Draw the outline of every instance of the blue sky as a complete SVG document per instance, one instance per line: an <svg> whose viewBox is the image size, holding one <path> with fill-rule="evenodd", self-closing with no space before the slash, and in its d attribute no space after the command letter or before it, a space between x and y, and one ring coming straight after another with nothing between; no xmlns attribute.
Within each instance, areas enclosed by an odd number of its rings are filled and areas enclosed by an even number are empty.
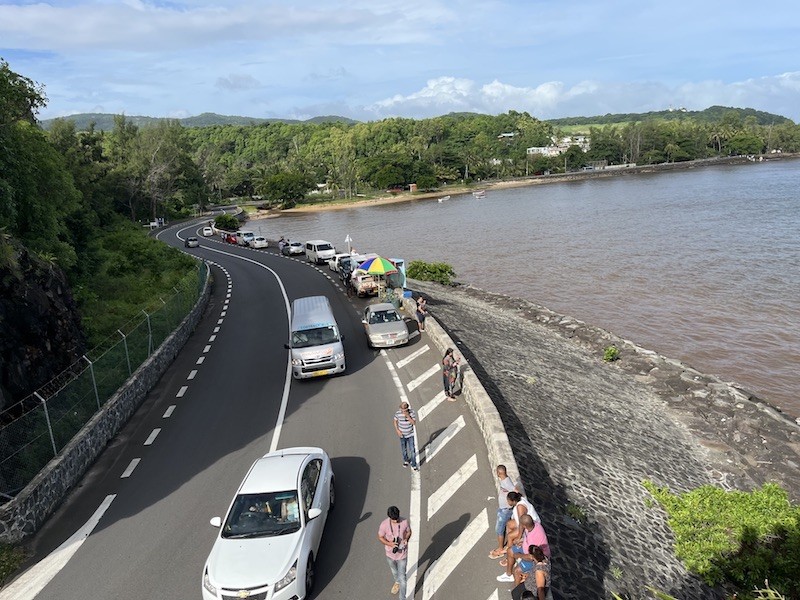
<svg viewBox="0 0 800 600"><path fill-rule="evenodd" d="M496 114L510 110L525 111L541 119L675 108L702 109L715 104L753 108L778 113L800 122L800 5L794 0L762 3L708 0L658 2L618 0L401 0L363 0L239 1L176 0L169 2L94 0L0 2L0 54L14 70L45 85L49 103L39 116L47 118L83 112L103 112L180 118L205 112L256 117L304 118L333 114L369 121L394 116L421 118L462 110Z"/></svg>

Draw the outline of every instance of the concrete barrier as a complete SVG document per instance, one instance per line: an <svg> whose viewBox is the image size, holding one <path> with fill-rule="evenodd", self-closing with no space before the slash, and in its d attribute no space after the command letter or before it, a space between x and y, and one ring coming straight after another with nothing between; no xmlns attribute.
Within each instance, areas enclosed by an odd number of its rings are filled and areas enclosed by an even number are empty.
<svg viewBox="0 0 800 600"><path fill-rule="evenodd" d="M460 362L461 394L479 426L483 436L489 460L493 467L502 464L506 466L508 475L517 485L524 495L523 482L512 451L510 443L500 416L493 402L467 360L459 350L457 345L438 322L429 314L425 320L425 330L421 335L429 338L439 350L442 356L448 347L453 349ZM416 300L403 297L403 309L411 315L416 315ZM493 471L492 478L496 477Z"/></svg>

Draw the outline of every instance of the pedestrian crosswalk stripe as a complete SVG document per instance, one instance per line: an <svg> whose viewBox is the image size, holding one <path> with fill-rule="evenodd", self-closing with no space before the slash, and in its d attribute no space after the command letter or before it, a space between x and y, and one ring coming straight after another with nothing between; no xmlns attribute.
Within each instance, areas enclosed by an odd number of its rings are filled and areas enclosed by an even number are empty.
<svg viewBox="0 0 800 600"><path fill-rule="evenodd" d="M452 496L478 469L477 456L473 454L454 474L450 476L446 482L428 498L427 506L428 508L428 520L430 520L434 515Z"/></svg>
<svg viewBox="0 0 800 600"><path fill-rule="evenodd" d="M425 462L429 463L433 458L449 441L453 439L458 432L465 427L465 421L463 415L460 415L457 419L446 428L440 435L433 439L425 449Z"/></svg>
<svg viewBox="0 0 800 600"><path fill-rule="evenodd" d="M445 398L446 397L444 391L441 391L431 400L417 411L419 420L422 420L438 407Z"/></svg>
<svg viewBox="0 0 800 600"><path fill-rule="evenodd" d="M434 365L421 375L416 378L408 383L407 387L408 391L412 391L424 383L428 379L439 371L440 369L438 365Z"/></svg>
<svg viewBox="0 0 800 600"><path fill-rule="evenodd" d="M498 589L495 589L492 594L491 594L487 600L499 600L499 593Z"/></svg>
<svg viewBox="0 0 800 600"><path fill-rule="evenodd" d="M399 368L401 368L408 364L426 352L431 348L427 344L419 349L415 351L404 359L397 361L396 366Z"/></svg>
<svg viewBox="0 0 800 600"><path fill-rule="evenodd" d="M454 572L469 550L477 544L489 528L489 520L485 508L466 527L463 531L431 566L425 574L423 586L423 600L431 600L449 575Z"/></svg>

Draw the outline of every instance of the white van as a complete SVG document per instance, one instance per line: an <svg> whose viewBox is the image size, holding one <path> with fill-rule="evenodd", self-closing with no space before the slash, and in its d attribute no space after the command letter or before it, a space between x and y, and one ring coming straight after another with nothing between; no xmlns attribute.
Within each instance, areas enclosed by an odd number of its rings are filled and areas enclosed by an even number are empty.
<svg viewBox="0 0 800 600"><path fill-rule="evenodd" d="M250 242L255 239L255 233L251 231L239 230L241 231L237 231L235 235L237 244L241 246L248 246Z"/></svg>
<svg viewBox="0 0 800 600"><path fill-rule="evenodd" d="M312 240L306 242L305 248L306 258L309 262L316 263L326 262L335 256L336 252L335 249L331 243L323 240Z"/></svg>
<svg viewBox="0 0 800 600"><path fill-rule="evenodd" d="M329 300L324 296L312 296L295 299L292 304L291 327L291 339L285 346L291 353L292 375L296 380L345 372L345 357L342 342L343 338L334 317Z"/></svg>

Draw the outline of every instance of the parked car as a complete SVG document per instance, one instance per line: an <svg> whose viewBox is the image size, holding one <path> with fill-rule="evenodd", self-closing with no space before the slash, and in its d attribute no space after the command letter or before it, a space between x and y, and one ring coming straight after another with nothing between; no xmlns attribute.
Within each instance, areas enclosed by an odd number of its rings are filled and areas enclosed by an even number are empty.
<svg viewBox="0 0 800 600"><path fill-rule="evenodd" d="M355 269L351 277L351 282L358 296L362 297L370 295L376 295L378 292L378 285L374 277L362 269Z"/></svg>
<svg viewBox="0 0 800 600"><path fill-rule="evenodd" d="M339 270L340 260L351 257L351 254L347 253L336 253L332 258L328 260L328 265L330 270L334 272L338 272Z"/></svg>
<svg viewBox="0 0 800 600"><path fill-rule="evenodd" d="M279 600L308 597L314 583L315 561L329 512L333 509L335 501L334 475L328 455L320 448L300 447L282 449L265 455L252 465L235 495L224 520L216 516L209 522L220 530L203 569L201 589L203 600L217 600L246 597Z"/></svg>
<svg viewBox="0 0 800 600"><path fill-rule="evenodd" d="M380 303L367 306L362 320L370 347L391 347L406 344L409 340L409 335L406 323L392 304L388 303Z"/></svg>
<svg viewBox="0 0 800 600"><path fill-rule="evenodd" d="M235 236L237 244L241 246L247 246L255 237L255 232L241 230L236 232Z"/></svg>
<svg viewBox="0 0 800 600"><path fill-rule="evenodd" d="M268 248L268 242L266 238L262 236L257 236L248 244L252 248Z"/></svg>
<svg viewBox="0 0 800 600"><path fill-rule="evenodd" d="M306 242L305 251L307 260L315 264L325 262L335 256L336 251L331 243L323 240L311 240Z"/></svg>
<svg viewBox="0 0 800 600"><path fill-rule="evenodd" d="M305 245L301 242L289 242L284 245L281 251L284 255L290 256L297 255L301 255L305 254Z"/></svg>
<svg viewBox="0 0 800 600"><path fill-rule="evenodd" d="M213 227L207 226L202 228L202 235L205 237L210 237L214 235Z"/></svg>
<svg viewBox="0 0 800 600"><path fill-rule="evenodd" d="M184 242L185 247L190 248L200 247L199 246L199 241L197 237L187 237Z"/></svg>

